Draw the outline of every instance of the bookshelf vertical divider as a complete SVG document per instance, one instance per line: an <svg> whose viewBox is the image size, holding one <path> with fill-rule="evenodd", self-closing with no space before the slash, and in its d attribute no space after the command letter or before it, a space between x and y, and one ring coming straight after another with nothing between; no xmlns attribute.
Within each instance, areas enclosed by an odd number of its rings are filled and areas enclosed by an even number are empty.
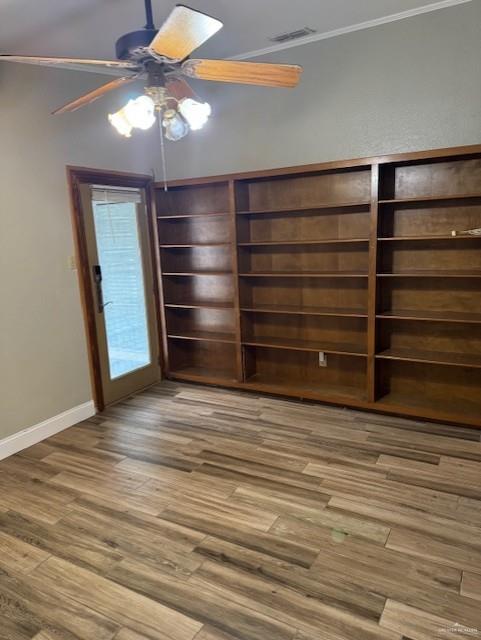
<svg viewBox="0 0 481 640"><path fill-rule="evenodd" d="M377 313L377 274L378 236L379 164L373 164L371 168L371 194L370 217L369 258L368 299L367 353L367 397L369 402L375 402L376 398L376 335L377 321L376 317Z"/></svg>
<svg viewBox="0 0 481 640"><path fill-rule="evenodd" d="M158 188L153 187L151 192L152 200L151 210L153 235L154 253L157 269L157 276L158 296L160 307L158 316L160 320L160 336L159 345L161 345L160 364L164 372L170 370L169 352L166 325L166 309L164 295L164 283L162 275L162 268L160 252L160 242L158 218L157 214L158 200L157 194Z"/></svg>
<svg viewBox="0 0 481 640"><path fill-rule="evenodd" d="M481 145L461 147L169 182L167 193L158 185L154 191L157 227L154 234L159 274L164 373L169 378L314 400L337 405L481 427L481 237L465 232L481 227Z"/></svg>
<svg viewBox="0 0 481 640"><path fill-rule="evenodd" d="M232 268L233 275L234 297L235 330L236 348L236 376L238 382L244 382L244 368L241 331L240 298L239 291L239 276L237 240L236 201L235 182L231 179L229 182L229 205L231 236Z"/></svg>

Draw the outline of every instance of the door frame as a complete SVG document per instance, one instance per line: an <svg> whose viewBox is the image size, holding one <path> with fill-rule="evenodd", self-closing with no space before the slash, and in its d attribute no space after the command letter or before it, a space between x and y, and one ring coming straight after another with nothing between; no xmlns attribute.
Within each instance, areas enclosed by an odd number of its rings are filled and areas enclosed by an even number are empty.
<svg viewBox="0 0 481 640"><path fill-rule="evenodd" d="M78 277L87 343L91 385L94 402L97 411L102 411L105 407L101 376L99 348L94 309L95 302L92 291L85 230L85 222L81 203L79 186L83 184L99 184L109 186L145 189L148 226L148 230L153 276L155 315L159 345L162 345L162 333L160 313L160 302L158 246L157 226L155 222L155 209L153 184L154 180L152 176L145 174L138 174L67 165L66 169L71 208L71 213ZM162 376L164 367L161 348L159 351L159 365Z"/></svg>

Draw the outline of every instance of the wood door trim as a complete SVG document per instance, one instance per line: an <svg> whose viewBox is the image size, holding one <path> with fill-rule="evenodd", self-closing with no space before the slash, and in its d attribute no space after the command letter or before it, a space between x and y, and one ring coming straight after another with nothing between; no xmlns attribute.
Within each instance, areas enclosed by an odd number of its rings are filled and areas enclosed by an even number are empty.
<svg viewBox="0 0 481 640"><path fill-rule="evenodd" d="M153 217L152 194L153 177L146 174L136 174L67 165L66 169L71 209L71 215L75 246L79 286L88 348L88 355L92 392L96 410L101 411L105 408L104 396L102 387L98 338L93 308L95 303L90 283L90 276L84 218L81 204L79 188L81 184L90 184L98 182L104 185L145 189L149 240L153 279L155 310L159 343L161 345L162 335L160 323L160 307L159 284L155 250L155 229ZM159 364L163 370L162 360Z"/></svg>

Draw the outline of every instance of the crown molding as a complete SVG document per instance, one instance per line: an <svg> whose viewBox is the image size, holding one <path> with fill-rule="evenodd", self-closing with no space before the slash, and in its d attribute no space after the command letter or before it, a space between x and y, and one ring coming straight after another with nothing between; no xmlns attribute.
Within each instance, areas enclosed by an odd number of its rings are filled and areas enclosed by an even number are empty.
<svg viewBox="0 0 481 640"><path fill-rule="evenodd" d="M305 45L358 31L367 29L432 12L446 8L471 2L473 0L441 0L423 6L375 19L363 22L333 30L314 34L290 42L274 45L264 48L247 52L230 57L229 60L242 60L249 59L284 50Z"/></svg>

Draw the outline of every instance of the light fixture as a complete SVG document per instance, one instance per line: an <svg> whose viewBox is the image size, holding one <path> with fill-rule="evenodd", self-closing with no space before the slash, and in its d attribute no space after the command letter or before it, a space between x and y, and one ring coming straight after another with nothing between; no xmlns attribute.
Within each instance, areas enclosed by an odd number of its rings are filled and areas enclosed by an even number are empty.
<svg viewBox="0 0 481 640"><path fill-rule="evenodd" d="M183 98L179 103L179 111L188 123L192 131L201 129L206 123L212 111L210 105L206 102L202 103L190 98Z"/></svg>
<svg viewBox="0 0 481 640"><path fill-rule="evenodd" d="M142 95L135 99L132 99L121 109L115 113L108 116L110 122L116 129L118 133L126 137L131 137L132 128L138 128L144 130L149 129L155 122L155 106L153 100L148 96Z"/></svg>
<svg viewBox="0 0 481 640"><path fill-rule="evenodd" d="M127 138L131 137L132 126L130 125L125 116L123 108L114 114L109 114L108 118L111 124L112 124L119 134Z"/></svg>
<svg viewBox="0 0 481 640"><path fill-rule="evenodd" d="M193 99L195 95L186 83L181 84L179 93L179 81L166 82L163 71L155 68L150 70L149 77L149 83L145 90L145 94L131 100L121 109L115 113L109 115L109 120L119 133L127 138L131 137L132 130L136 128L145 130L151 128L158 117L164 188L167 192L167 174L164 138L174 142L179 140L186 136L190 130L200 130L206 123L211 113L210 104ZM165 88L168 82L169 88Z"/></svg>
<svg viewBox="0 0 481 640"><path fill-rule="evenodd" d="M132 130L136 128L146 130L153 126L157 113L165 134L167 140L176 141L184 137L190 130L194 131L203 128L211 114L211 106L206 102L202 102L186 96L179 99L169 94L164 86L154 85L146 87L146 94L130 100L124 107L115 113L108 116L111 123L122 136L131 137Z"/></svg>
<svg viewBox="0 0 481 640"><path fill-rule="evenodd" d="M186 120L182 116L181 114L174 109L168 109L164 111L162 119L162 124L165 130L165 136L168 140L177 141L184 137L189 131L189 126Z"/></svg>
<svg viewBox="0 0 481 640"><path fill-rule="evenodd" d="M142 95L134 100L130 100L125 107L125 116L133 128L138 128L142 130L147 130L152 127L155 122L155 106L153 101L148 95Z"/></svg>

